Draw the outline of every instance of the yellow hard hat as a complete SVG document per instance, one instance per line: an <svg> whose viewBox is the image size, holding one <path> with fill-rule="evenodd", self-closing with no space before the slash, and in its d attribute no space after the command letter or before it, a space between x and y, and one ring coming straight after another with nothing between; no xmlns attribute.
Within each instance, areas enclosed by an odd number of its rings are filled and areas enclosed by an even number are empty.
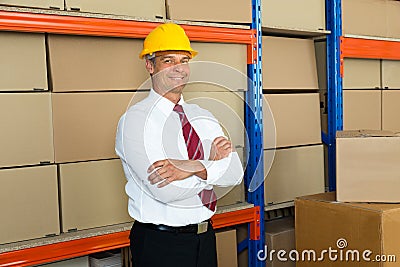
<svg viewBox="0 0 400 267"><path fill-rule="evenodd" d="M191 48L189 39L186 34L182 27L176 24L172 23L166 23L160 25L151 31L147 36L144 41L143 45L143 49L139 56L142 60L145 55L152 54L159 51L188 51L193 58L195 56L199 53Z"/></svg>

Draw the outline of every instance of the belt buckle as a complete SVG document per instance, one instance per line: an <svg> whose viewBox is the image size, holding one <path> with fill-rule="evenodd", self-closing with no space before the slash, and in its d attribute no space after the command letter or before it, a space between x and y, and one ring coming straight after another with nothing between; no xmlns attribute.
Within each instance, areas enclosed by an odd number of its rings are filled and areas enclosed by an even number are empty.
<svg viewBox="0 0 400 267"><path fill-rule="evenodd" d="M208 226L208 221L204 221L206 222L202 222L198 224L197 225L197 234L201 234L207 232Z"/></svg>

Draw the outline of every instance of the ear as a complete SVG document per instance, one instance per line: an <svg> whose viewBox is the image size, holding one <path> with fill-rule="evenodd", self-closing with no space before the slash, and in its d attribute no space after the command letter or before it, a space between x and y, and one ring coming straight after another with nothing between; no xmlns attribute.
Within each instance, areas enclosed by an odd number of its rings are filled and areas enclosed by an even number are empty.
<svg viewBox="0 0 400 267"><path fill-rule="evenodd" d="M154 66L152 62L150 60L146 59L145 64L146 69L150 74L151 76L154 72Z"/></svg>

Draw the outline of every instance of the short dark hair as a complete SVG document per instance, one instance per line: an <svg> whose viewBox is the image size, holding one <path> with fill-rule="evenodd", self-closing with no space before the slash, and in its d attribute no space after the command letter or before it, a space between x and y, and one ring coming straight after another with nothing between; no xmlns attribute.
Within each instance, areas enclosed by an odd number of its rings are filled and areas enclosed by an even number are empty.
<svg viewBox="0 0 400 267"><path fill-rule="evenodd" d="M156 61L155 53L151 54L152 55L148 54L145 56L145 59L150 61L154 66L155 64L155 59Z"/></svg>

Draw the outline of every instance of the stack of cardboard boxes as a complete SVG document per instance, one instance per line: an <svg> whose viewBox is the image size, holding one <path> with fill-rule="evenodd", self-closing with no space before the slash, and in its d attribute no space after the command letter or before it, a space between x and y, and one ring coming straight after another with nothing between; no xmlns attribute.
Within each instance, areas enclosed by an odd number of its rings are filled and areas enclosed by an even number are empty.
<svg viewBox="0 0 400 267"><path fill-rule="evenodd" d="M343 130L350 130L365 129L399 131L400 125L397 116L399 112L400 94L400 80L398 74L400 70L400 61L375 58L344 58L343 65ZM343 35L347 37L355 37L371 39L400 38L400 31L397 23L388 23L400 19L400 2L391 0L357 0L355 1L343 1L342 5L343 23ZM315 44L317 59L321 106L322 130L327 133L328 129L327 106L326 52L326 41L318 40ZM328 148L324 145L325 154Z"/></svg>
<svg viewBox="0 0 400 267"><path fill-rule="evenodd" d="M132 40L128 39L74 36L51 35L47 36L50 77L52 84L52 112L53 120L55 161L58 165L59 171L61 219L62 232L78 230L131 221L126 211L127 197L123 195L125 180L120 161L116 157L114 150L115 131L119 118L127 108L132 101L136 102L146 97L146 92L128 92L137 88L141 81L146 79L146 71L140 71L139 59L135 56L140 50L140 40ZM130 62L131 57L138 61Z"/></svg>
<svg viewBox="0 0 400 267"><path fill-rule="evenodd" d="M400 89L400 79L398 74L400 71L400 61L372 59L353 59L349 58L344 60L343 93L343 128L346 130L367 129L378 130L388 130L399 131L400 125L396 115L399 113L400 93L397 89Z"/></svg>
<svg viewBox="0 0 400 267"><path fill-rule="evenodd" d="M48 53L45 53L45 38L43 34L2 33L4 49L7 53L11 68L4 77L3 91L13 90L30 91L24 92L2 93L0 100L4 109L2 121L5 128L3 141L5 150L1 167L7 167L49 164L32 168L51 170L48 180L52 182L52 201L45 201L58 207L57 186L57 172L59 177L60 191L60 205L62 232L77 230L130 221L126 211L126 197L123 189L125 180L121 165L114 152L115 130L120 117L130 105L143 99L148 93L149 88L139 87L148 78L143 65L138 58L141 40L116 38L51 35L46 38ZM235 144L243 160L244 136L243 121L244 105L242 99L243 94L227 91L215 92L204 92L199 87L184 94L190 103L198 103L214 112ZM219 60L229 59L232 53L246 54L246 45L195 43L194 47L211 60L214 47L220 51ZM232 204L244 201L244 189L242 184L236 188L234 193L221 200L220 206ZM58 208L43 208L44 214L53 210L55 230L48 230L43 234L32 234L34 238L47 234L59 234L57 219ZM234 68L246 69L246 57L234 57L237 62L227 62ZM49 61L50 92L47 85L46 56ZM27 168L1 170L4 173L25 172ZM25 54L17 63L17 56L10 56L12 47L15 51L15 55ZM16 217L10 206L11 212L6 218L13 221ZM219 104L231 112L217 112ZM25 191L33 187L22 187L18 193L25 195ZM18 241L20 238L2 239L6 242ZM2 186L5 192L12 193L6 187ZM37 197L48 196L44 192ZM13 235L8 231L4 228L8 235ZM36 213L40 218L43 214ZM20 38L21 43L15 42Z"/></svg>
<svg viewBox="0 0 400 267"><path fill-rule="evenodd" d="M398 193L400 188L399 170L400 162L400 136L388 131L355 130L338 132L336 142L337 150L336 161L337 185L336 192L306 196L298 198L295 203L296 219L296 249L300 256L296 266L398 266L398 246L400 218L400 198Z"/></svg>
<svg viewBox="0 0 400 267"><path fill-rule="evenodd" d="M399 121L397 115L399 111L400 95L400 79L398 74L400 71L400 61L375 58L358 59L352 58L345 58L343 64L343 130L369 129L374 130L387 130L398 131L400 127ZM343 2L342 6L343 18L343 35L346 37L358 37L370 39L400 38L400 32L399 23L393 23L400 20L400 2L392 0L360 0L352 1L348 0ZM319 62L319 69L320 85L322 100L326 101L326 67L324 66L326 55L326 44L322 42L317 42L317 59ZM325 103L323 112L324 126L325 131L327 122L326 107Z"/></svg>
<svg viewBox="0 0 400 267"><path fill-rule="evenodd" d="M314 43L312 39L266 36L262 40L262 60L264 97L263 110L264 142L265 205L272 205L295 200L295 197L324 191L324 174L323 151L321 137L321 126L319 108L318 83ZM325 1L301 1L294 6L291 4L287 6L281 1L264 1L263 29L265 34L269 34L271 29L290 30L295 33L301 32L305 34L321 31L325 29ZM296 12L296 5L300 5L308 10L306 16L292 16Z"/></svg>
<svg viewBox="0 0 400 267"><path fill-rule="evenodd" d="M1 32L1 57L2 57L0 90L2 135L0 139L2 150L0 162L0 179L2 223L0 227L0 241L4 243L54 234L59 234L58 209L57 169L54 163L53 137L51 107L51 97L48 91L44 34L23 34L7 32ZM26 223L27 217L31 223Z"/></svg>
<svg viewBox="0 0 400 267"><path fill-rule="evenodd" d="M140 20L169 19L173 20L197 22L218 23L226 23L227 28L231 24L250 24L252 21L252 2L248 0L237 1L233 7L229 0L222 0L217 3L211 0L201 1L189 0L191 1L175 0L150 0L145 2L137 0L132 1L124 0L117 0L112 2L105 0L100 0L95 2L88 0L48 0L35 2L24 0L2 0L1 5L16 7L23 7L47 9L71 11L75 12L81 16L84 12L86 15L93 14L111 15L122 17L131 17ZM226 12L226 6L230 7L229 12Z"/></svg>
<svg viewBox="0 0 400 267"><path fill-rule="evenodd" d="M400 100L398 96L399 80L398 74L400 69L400 61L377 59L361 59L345 58L343 76L343 131L337 132L336 141L336 192L299 197L295 202L296 218L296 248L299 255L297 266L398 266L397 241L399 237L397 229L400 224L400 199L398 196L399 184L398 168L400 161L399 155L400 147L399 125L397 117ZM400 2L389 0L342 0L343 22L343 33L346 37L381 38L400 38L399 24L393 22L400 19ZM326 90L326 79L323 75L326 68L322 59L319 65L320 88ZM317 54L321 59L326 58L324 43L317 43ZM322 92L322 100L326 100L326 91ZM322 107L327 108L325 103Z"/></svg>
<svg viewBox="0 0 400 267"><path fill-rule="evenodd" d="M12 66L4 77L4 91L19 90L19 92L3 93L0 98L4 103L5 112L1 122L8 122L6 128L8 133L3 139L9 155L5 153L2 167L9 167L2 170L1 188L7 190L2 196L11 194L14 201L3 201L4 209L9 211L5 216L13 227L2 224L2 243L41 237L48 234L53 234L131 221L127 213L127 199L124 193L125 178L120 164L114 152L115 129L119 118L125 110L134 93L130 92L100 92L104 90L120 89L121 78L103 74L118 68L124 77L129 77L134 68L126 69L119 66L125 62L106 60L112 57L106 49L112 45L115 50L114 56L135 51L133 47L118 39L104 40L94 38L98 49L93 49L94 42L90 43L89 37L72 37L63 44L59 39L68 39L63 36L19 33L2 33L2 43L8 66ZM40 227L19 219L19 215L25 217L28 211L28 220L40 223ZM95 68L89 62L99 63L103 57L102 68ZM78 57L86 51L90 55ZM82 88L92 92L82 92Z"/></svg>
<svg viewBox="0 0 400 267"><path fill-rule="evenodd" d="M166 12L164 0L149 0L144 3L140 1L135 1L119 0L111 2L109 1L96 1L96 2L84 0L49 0L39 1L17 0L5 0L0 3L3 5L15 7L22 7L46 9L58 10L77 11L84 13L95 13L99 14L134 17L138 19L153 20L157 18L164 19Z"/></svg>

